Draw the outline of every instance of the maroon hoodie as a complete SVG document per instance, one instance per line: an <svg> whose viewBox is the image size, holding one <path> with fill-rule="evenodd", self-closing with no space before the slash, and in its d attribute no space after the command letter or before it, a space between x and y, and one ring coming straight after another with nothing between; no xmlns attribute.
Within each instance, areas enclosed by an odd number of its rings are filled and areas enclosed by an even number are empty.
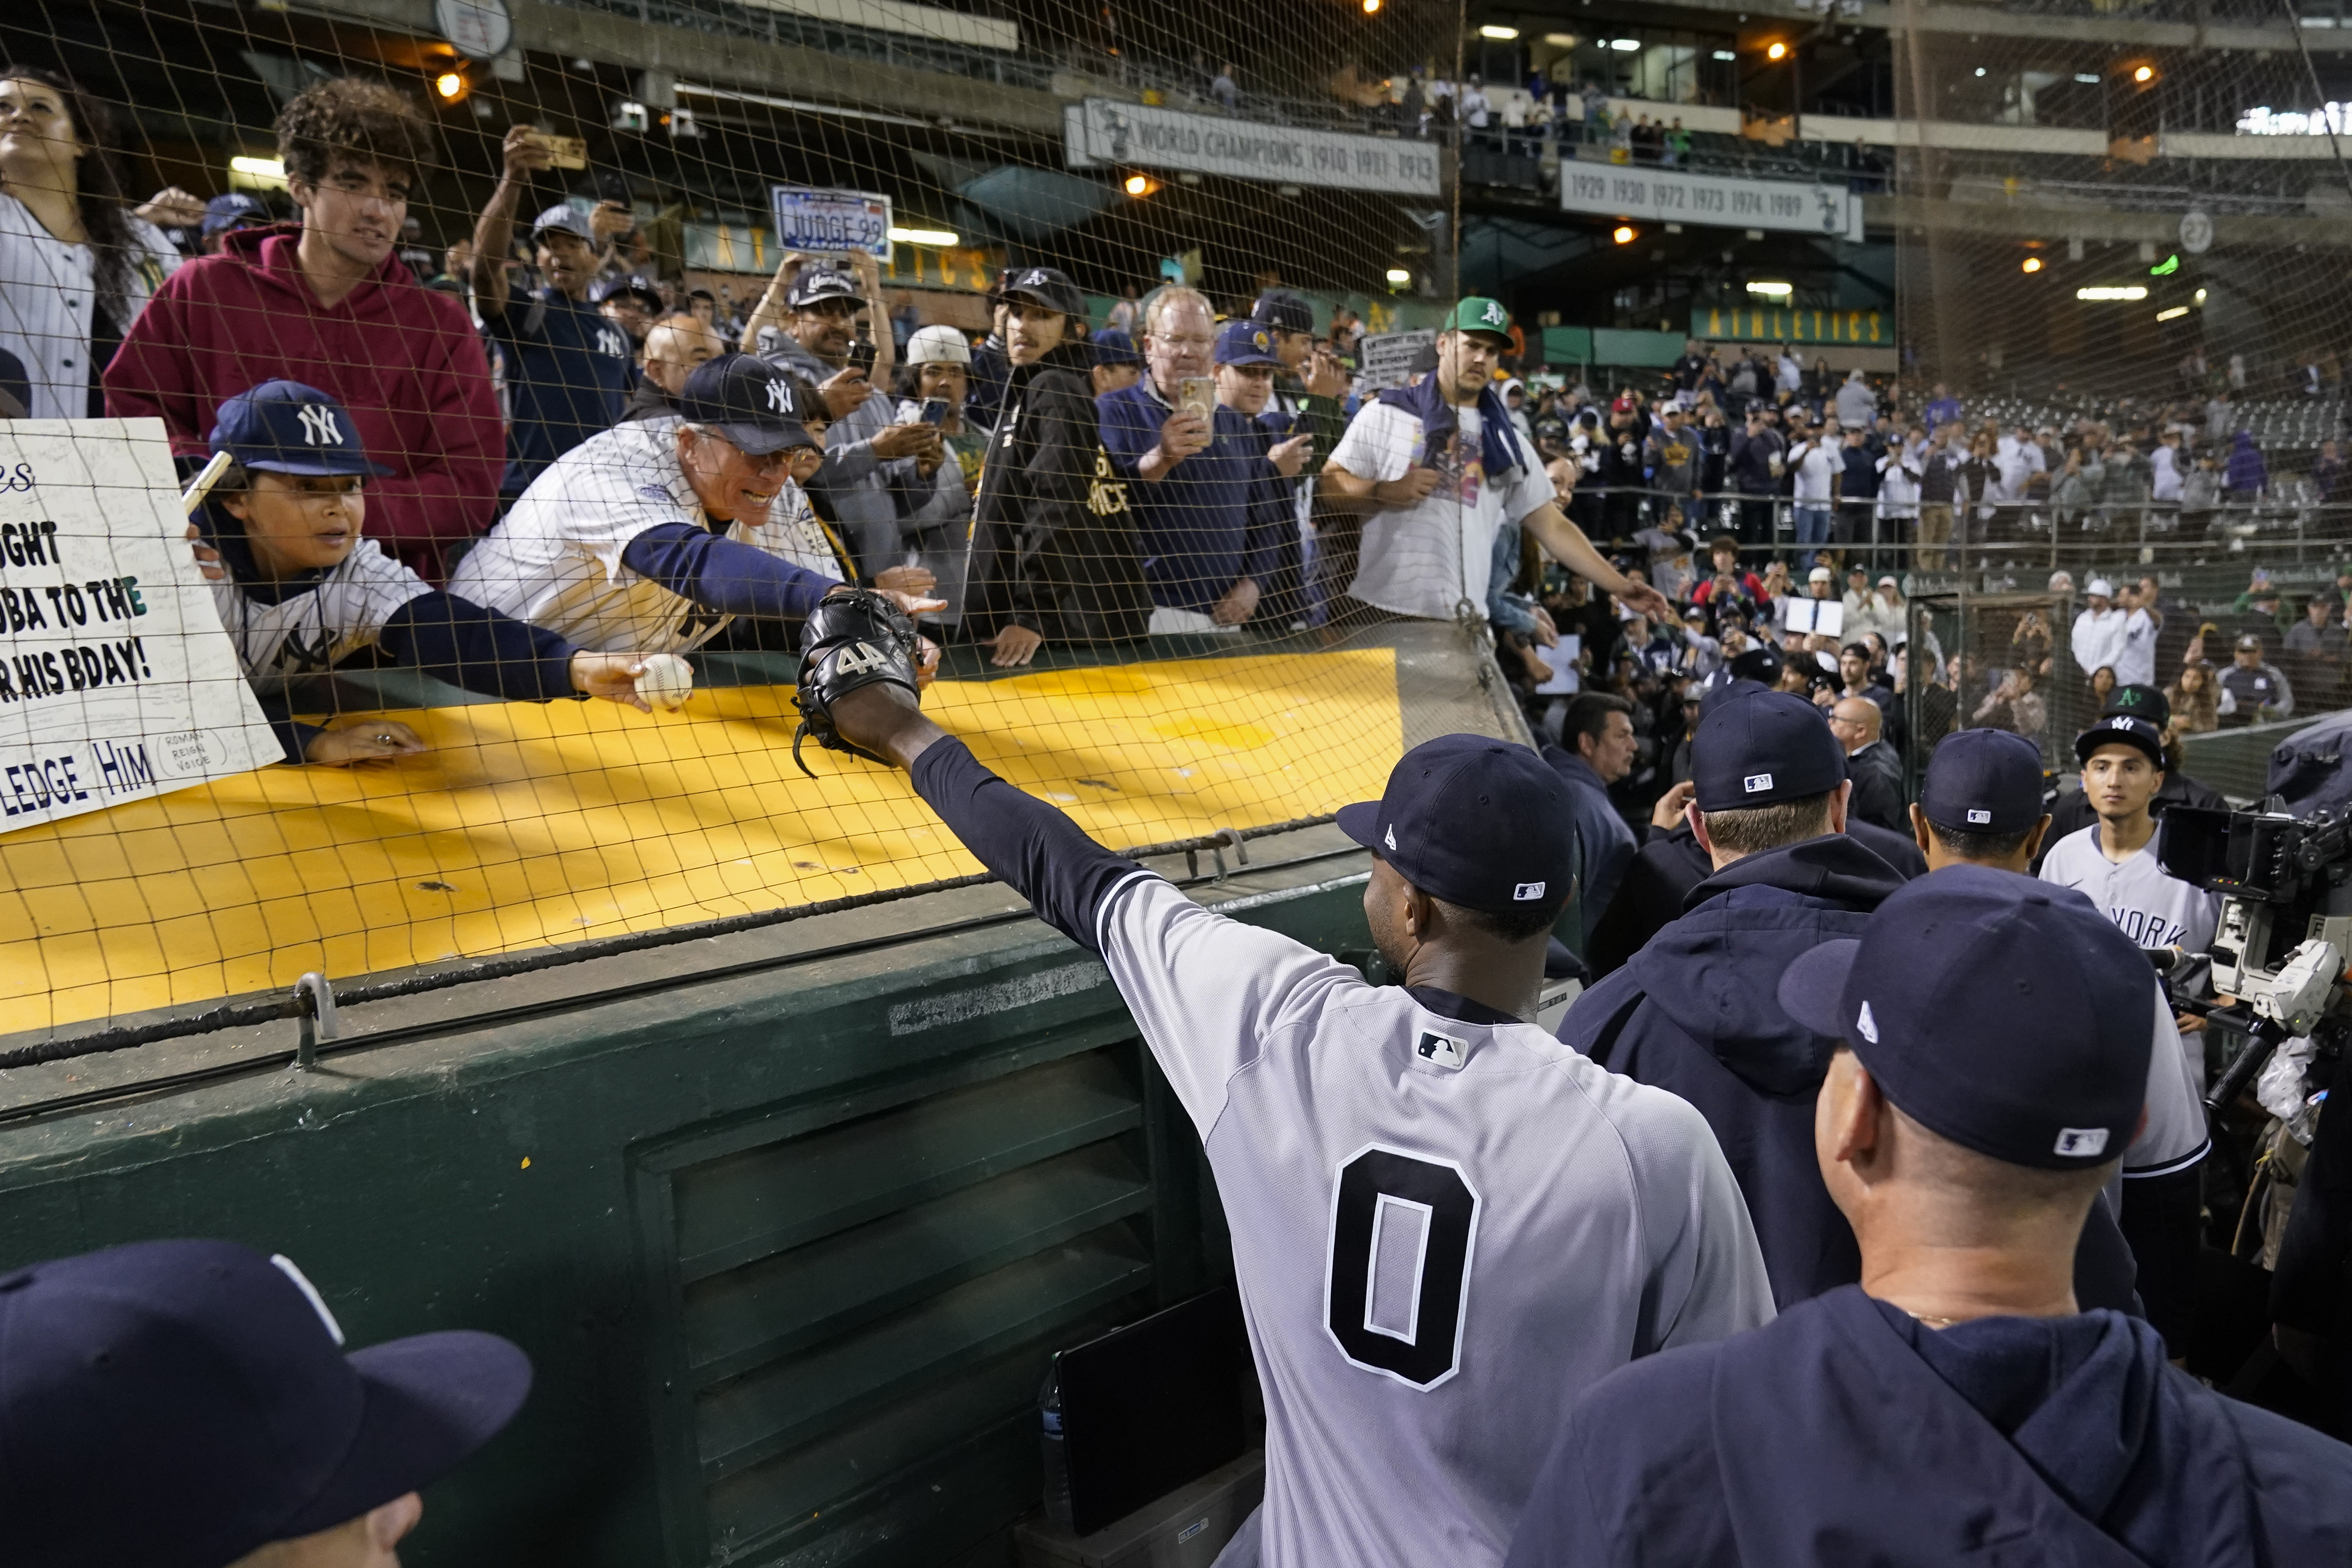
<svg viewBox="0 0 2352 1568"><path fill-rule="evenodd" d="M176 456L205 456L216 411L225 400L273 378L289 378L326 392L350 410L367 455L395 471L368 482L365 532L430 582L445 580L444 550L492 526L504 458L502 427L484 349L459 301L422 286L395 254L332 309L320 305L298 268L296 225L231 233L222 253L184 263L140 315L101 377L111 415L162 417Z"/></svg>

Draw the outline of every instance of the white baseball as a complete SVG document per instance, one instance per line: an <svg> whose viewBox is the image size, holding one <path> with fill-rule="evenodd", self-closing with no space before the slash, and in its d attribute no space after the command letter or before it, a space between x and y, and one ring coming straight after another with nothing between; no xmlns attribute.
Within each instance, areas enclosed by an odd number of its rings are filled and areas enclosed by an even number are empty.
<svg viewBox="0 0 2352 1568"><path fill-rule="evenodd" d="M657 709L674 710L683 707L693 694L694 679L692 668L686 659L673 654L656 653L645 657L642 672L635 677L635 685L637 694Z"/></svg>

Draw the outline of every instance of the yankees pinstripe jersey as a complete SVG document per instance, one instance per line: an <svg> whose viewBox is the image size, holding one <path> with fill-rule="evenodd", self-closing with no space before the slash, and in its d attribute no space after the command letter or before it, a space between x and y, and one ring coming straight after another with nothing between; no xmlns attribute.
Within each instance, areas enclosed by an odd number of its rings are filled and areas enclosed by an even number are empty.
<svg viewBox="0 0 2352 1568"><path fill-rule="evenodd" d="M311 581L277 585L278 599L269 602L270 586L220 580L210 584L222 622L236 648L241 666L257 691L268 695L299 677L322 671L376 642L386 623L402 605L434 590L414 572L385 555L375 540L362 538L345 560Z"/></svg>
<svg viewBox="0 0 2352 1568"><path fill-rule="evenodd" d="M2181 947L2195 954L2209 948L2221 913L2218 896L2167 875L2158 864L2154 839L2119 864L2110 861L2100 847L2101 825L2096 822L2062 839L2047 852L2040 873L2042 879L2082 891L2135 942L2144 948Z"/></svg>

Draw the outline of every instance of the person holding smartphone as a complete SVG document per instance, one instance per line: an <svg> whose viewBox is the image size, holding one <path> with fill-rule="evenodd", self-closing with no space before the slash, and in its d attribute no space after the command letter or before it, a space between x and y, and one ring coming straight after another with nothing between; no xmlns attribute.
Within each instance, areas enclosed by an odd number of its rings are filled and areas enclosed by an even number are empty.
<svg viewBox="0 0 2352 1568"><path fill-rule="evenodd" d="M963 617L970 564L970 521L989 438L965 418L971 352L964 334L952 325L936 324L918 329L908 337L907 389L913 395L897 402L896 426L919 425L939 434L938 452L893 465L905 565L930 573L929 592L949 605L936 618L944 625L956 626Z"/></svg>

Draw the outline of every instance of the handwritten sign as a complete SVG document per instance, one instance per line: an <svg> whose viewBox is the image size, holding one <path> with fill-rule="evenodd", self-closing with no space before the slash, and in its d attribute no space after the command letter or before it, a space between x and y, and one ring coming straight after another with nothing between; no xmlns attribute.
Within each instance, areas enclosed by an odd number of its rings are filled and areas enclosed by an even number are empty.
<svg viewBox="0 0 2352 1568"><path fill-rule="evenodd" d="M1564 211L1633 220L1674 221L1691 225L1807 233L1856 239L1862 238L1863 198L1839 186L1585 163L1562 160L1559 178L1560 207Z"/></svg>
<svg viewBox="0 0 2352 1568"><path fill-rule="evenodd" d="M864 252L887 264L892 259L892 207L889 196L869 193L781 184L772 187L772 211L779 250L836 255Z"/></svg>
<svg viewBox="0 0 2352 1568"><path fill-rule="evenodd" d="M159 419L0 422L0 834L238 773L280 760L282 752L245 679L206 585L191 562L169 448Z"/></svg>

